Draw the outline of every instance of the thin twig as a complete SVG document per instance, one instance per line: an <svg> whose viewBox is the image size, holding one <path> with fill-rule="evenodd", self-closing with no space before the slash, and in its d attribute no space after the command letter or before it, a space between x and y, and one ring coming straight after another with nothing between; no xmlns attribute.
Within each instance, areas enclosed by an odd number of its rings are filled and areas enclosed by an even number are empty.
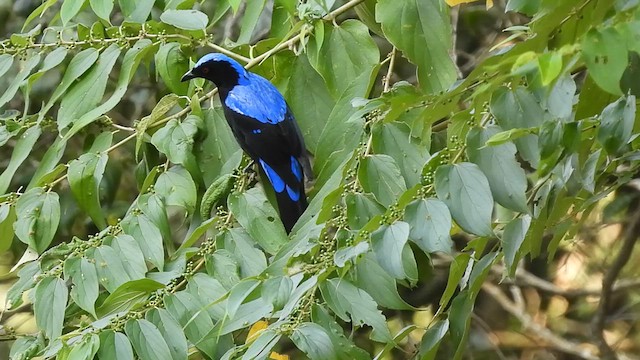
<svg viewBox="0 0 640 360"><path fill-rule="evenodd" d="M387 72L384 78L383 88L383 92L387 93L390 89L391 78L393 74L393 70L395 63L396 51L396 47L394 46L391 51L388 58L389 58L389 63Z"/></svg>
<svg viewBox="0 0 640 360"><path fill-rule="evenodd" d="M518 269L514 280L504 279L503 284L512 284L521 287L531 287L548 294L558 295L569 299L587 296L600 296L603 288L589 288L563 289L551 282L543 279L523 269ZM640 288L640 279L623 279L615 282L611 290L614 293L636 288ZM497 275L502 275L504 272L504 268L496 264L491 270Z"/></svg>
<svg viewBox="0 0 640 360"><path fill-rule="evenodd" d="M618 358L613 349L609 346L604 337L603 333L605 325L607 313L609 309L615 281L622 269L630 259L633 249L640 232L640 212L636 210L626 227L622 240L622 245L615 259L604 276L602 283L602 291L598 307L591 324L592 335L601 353L602 359L616 359Z"/></svg>
<svg viewBox="0 0 640 360"><path fill-rule="evenodd" d="M519 320L523 327L555 349L587 360L597 360L600 358L593 354L589 349L585 348L579 344L563 338L554 333L547 328L534 322L532 318L527 314L523 308L519 307L505 295L499 287L493 284L487 282L482 284L482 289L501 305L506 311L510 313Z"/></svg>

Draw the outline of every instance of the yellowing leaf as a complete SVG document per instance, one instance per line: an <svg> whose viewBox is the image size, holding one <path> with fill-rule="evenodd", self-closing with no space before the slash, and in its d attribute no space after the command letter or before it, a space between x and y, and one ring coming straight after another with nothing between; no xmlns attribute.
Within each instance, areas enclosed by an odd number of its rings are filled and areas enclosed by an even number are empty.
<svg viewBox="0 0 640 360"><path fill-rule="evenodd" d="M252 325L247 336L245 343L249 343L253 341L263 330L267 328L269 324L268 322L264 320L260 320Z"/></svg>
<svg viewBox="0 0 640 360"><path fill-rule="evenodd" d="M269 359L274 360L289 360L289 356L287 355L283 355L275 352L271 352Z"/></svg>

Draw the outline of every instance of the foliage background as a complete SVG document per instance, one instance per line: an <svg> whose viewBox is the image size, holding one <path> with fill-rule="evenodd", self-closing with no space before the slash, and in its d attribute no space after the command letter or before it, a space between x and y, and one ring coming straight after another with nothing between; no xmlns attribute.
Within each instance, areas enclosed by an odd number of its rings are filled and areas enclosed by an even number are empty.
<svg viewBox="0 0 640 360"><path fill-rule="evenodd" d="M445 359L567 359L632 358L639 353L637 272L635 242L640 230L637 181L638 153L636 97L639 90L640 18L637 0L498 0L491 9L473 4L452 8L439 0L241 1L22 0L0 2L0 145L0 244L4 301L0 350L9 358L114 359L284 358L340 359L395 358ZM256 175L242 170L247 166L221 115L214 89L202 82L180 83L179 78L201 53L223 50L278 86L294 111L314 159L315 182L310 187L311 206L288 238Z"/></svg>

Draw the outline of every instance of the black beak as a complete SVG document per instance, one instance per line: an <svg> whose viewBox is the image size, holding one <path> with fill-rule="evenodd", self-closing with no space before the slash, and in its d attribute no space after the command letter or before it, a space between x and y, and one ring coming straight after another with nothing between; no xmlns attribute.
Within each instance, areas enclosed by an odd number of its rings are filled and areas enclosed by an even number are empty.
<svg viewBox="0 0 640 360"><path fill-rule="evenodd" d="M192 70L190 70L182 76L181 81L182 82L190 80L197 77L197 76L193 74Z"/></svg>

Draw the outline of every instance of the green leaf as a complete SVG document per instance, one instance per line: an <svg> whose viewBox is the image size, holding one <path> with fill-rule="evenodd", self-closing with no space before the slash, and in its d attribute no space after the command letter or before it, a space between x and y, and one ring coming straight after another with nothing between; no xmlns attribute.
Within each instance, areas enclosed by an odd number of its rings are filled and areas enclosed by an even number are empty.
<svg viewBox="0 0 640 360"><path fill-rule="evenodd" d="M630 94L627 98L623 97L619 99L605 108L600 116L600 125L597 138L608 153L613 154L619 154L626 146L632 135L635 120L636 110L636 97Z"/></svg>
<svg viewBox="0 0 640 360"><path fill-rule="evenodd" d="M281 310L290 298L293 290L293 283L290 277L286 276L279 276L270 278L264 281L261 287L261 297L268 302L272 304L275 310Z"/></svg>
<svg viewBox="0 0 640 360"><path fill-rule="evenodd" d="M367 253L356 263L356 285L365 291L381 306L392 309L401 310L407 310L414 308L406 303L399 295L395 279L386 271L381 266L376 260L374 254Z"/></svg>
<svg viewBox="0 0 640 360"><path fill-rule="evenodd" d="M251 343L251 344L245 352L241 360L246 360L267 358L271 353L271 351L282 337L282 335L278 334L275 330L269 329L265 329Z"/></svg>
<svg viewBox="0 0 640 360"><path fill-rule="evenodd" d="M512 220L505 226L503 235L502 236L502 243L505 263L508 271L509 276L513 277L515 274L517 264L516 257L519 252L531 223L531 216L525 214L523 217Z"/></svg>
<svg viewBox="0 0 640 360"><path fill-rule="evenodd" d="M321 136L335 103L323 79L310 64L306 54L302 54L276 68L276 76L273 83L286 82L283 92L299 125L307 147L315 154Z"/></svg>
<svg viewBox="0 0 640 360"><path fill-rule="evenodd" d="M188 357L188 344L182 328L178 322L172 317L168 311L162 308L155 309L151 309L145 316L147 320L155 325L161 333L169 348L172 360L186 360Z"/></svg>
<svg viewBox="0 0 640 360"><path fill-rule="evenodd" d="M339 267L344 267L348 261L355 260L361 255L367 253L369 250L369 246L368 242L360 242L353 246L342 248L336 251L334 257L334 263Z"/></svg>
<svg viewBox="0 0 640 360"><path fill-rule="evenodd" d="M0 203L0 254L10 249L12 243L14 238L14 224L17 219L16 209L14 205L7 203Z"/></svg>
<svg viewBox="0 0 640 360"><path fill-rule="evenodd" d="M204 124L206 127L206 138L199 142L194 149L198 165L203 172L203 177L206 184L210 184L222 174L229 173L240 164L242 153L236 140L222 113L221 107L206 109L204 112Z"/></svg>
<svg viewBox="0 0 640 360"><path fill-rule="evenodd" d="M374 332L371 339L378 341L387 341L391 339L384 315L377 308L377 304L370 295L363 290L356 287L345 279L331 278L320 284L320 288L324 299L333 312L344 321L352 321L354 326L362 326L366 324L374 328Z"/></svg>
<svg viewBox="0 0 640 360"><path fill-rule="evenodd" d="M50 109L61 96L67 94L67 89L93 65L99 57L99 53L97 49L93 48L88 48L76 54L69 64L59 84L54 91L49 100L39 112L38 122L41 122Z"/></svg>
<svg viewBox="0 0 640 360"><path fill-rule="evenodd" d="M1 54L0 57L0 77L2 77L11 67L15 58L12 55L8 54Z"/></svg>
<svg viewBox="0 0 640 360"><path fill-rule="evenodd" d="M151 194L145 194L141 195L137 202L137 204L145 215L153 222L160 231L162 235L162 239L167 243L172 239L171 231L168 218L166 204L162 196L161 196L156 193ZM165 245L170 249L169 245ZM156 249L155 247L149 250Z"/></svg>
<svg viewBox="0 0 640 360"><path fill-rule="evenodd" d="M339 325L323 306L314 303L311 316L314 323L321 326L329 336L333 344L333 348L336 353L334 359L345 360L367 360L371 359L370 355L365 351L357 346L349 339L344 335L342 327Z"/></svg>
<svg viewBox="0 0 640 360"><path fill-rule="evenodd" d="M456 290L467 268L468 264L470 260L470 255L467 253L461 253L455 257L451 264L449 268L449 274L446 288L441 297L439 303L440 307L446 306Z"/></svg>
<svg viewBox="0 0 640 360"><path fill-rule="evenodd" d="M150 294L157 290L162 289L164 285L153 280L149 279L139 279L126 282L121 285L107 297L96 311L98 318L103 318L110 315L128 311L134 310L145 304Z"/></svg>
<svg viewBox="0 0 640 360"><path fill-rule="evenodd" d="M17 338L12 344L9 354L9 360L20 359L25 359L32 358L36 357L39 352L45 347L44 339L41 335L37 337L33 336L24 335Z"/></svg>
<svg viewBox="0 0 640 360"><path fill-rule="evenodd" d="M36 54L29 57L24 64L20 66L20 70L16 77L13 79L4 92L0 97L0 109L8 102L13 98L17 91L24 81L31 73L32 70L39 64L41 57L40 53L36 53Z"/></svg>
<svg viewBox="0 0 640 360"><path fill-rule="evenodd" d="M98 352L98 358L101 360L133 360L134 356L132 348L128 338L122 333L111 330L100 331L100 348Z"/></svg>
<svg viewBox="0 0 640 360"><path fill-rule="evenodd" d="M379 63L379 49L371 37L367 27L358 20L346 20L336 27L329 23L324 23L325 38L320 47L320 52L311 51L307 53L311 64L324 79L329 90L336 99L362 74L370 73ZM352 49L359 49L353 52Z"/></svg>
<svg viewBox="0 0 640 360"><path fill-rule="evenodd" d="M450 333L452 344L457 350L453 359L457 360L461 358L467 343L474 304L475 297L472 297L468 290L466 290L459 293L453 301L449 311Z"/></svg>
<svg viewBox="0 0 640 360"><path fill-rule="evenodd" d="M242 194L234 193L229 196L229 208L237 220L245 229L250 236L266 251L271 254L275 254L288 240L286 233L277 213L268 201L261 188L252 188Z"/></svg>
<svg viewBox="0 0 640 360"><path fill-rule="evenodd" d="M260 298L249 302L248 302L240 306L234 317L232 319L225 322L219 322L206 336L210 336L214 335L219 336L229 334L232 332L245 328L261 319L266 317L274 311L271 304Z"/></svg>
<svg viewBox="0 0 640 360"><path fill-rule="evenodd" d="M226 1L230 4L234 14L235 15L238 11L242 2L242 0L228 0Z"/></svg>
<svg viewBox="0 0 640 360"><path fill-rule="evenodd" d="M521 87L511 90L505 87L500 87L492 95L490 106L491 111L501 128L506 130L531 128L541 125L545 118L545 113L537 99L532 93ZM515 142L520 155L535 168L537 168L540 157L538 146L538 140L536 135L529 135L516 139Z"/></svg>
<svg viewBox="0 0 640 360"><path fill-rule="evenodd" d="M204 273L197 273L190 280L187 286L187 292L199 299L202 309L208 313L212 319L222 319L226 312L226 304L228 293L228 289L223 286L221 282L210 276Z"/></svg>
<svg viewBox="0 0 640 360"><path fill-rule="evenodd" d="M493 236L491 222L493 207L493 199L487 179L477 165L470 163L451 164L438 167L435 174L435 188L438 198L448 206L453 218L462 229L470 233L481 236Z"/></svg>
<svg viewBox="0 0 640 360"><path fill-rule="evenodd" d="M398 221L390 225L381 227L371 234L371 243L373 251L376 256L377 262L392 276L397 279L404 279L409 277L403 266L403 250L407 243L410 230L410 225L402 221Z"/></svg>
<svg viewBox="0 0 640 360"><path fill-rule="evenodd" d="M124 233L132 236L144 255L145 261L155 265L162 272L164 264L163 237L158 227L144 214L133 212L125 217L120 223Z"/></svg>
<svg viewBox="0 0 640 360"><path fill-rule="evenodd" d="M25 20L21 31L24 32L26 29L28 24L36 18L42 16L42 15L46 10L52 6L57 3L57 0L46 0L34 10L33 10Z"/></svg>
<svg viewBox="0 0 640 360"><path fill-rule="evenodd" d="M369 30L382 37L384 36L380 24L377 23L375 19L375 8L377 1L375 0L366 0L353 7L359 19L369 28Z"/></svg>
<svg viewBox="0 0 640 360"><path fill-rule="evenodd" d="M474 266L469 276L468 283L471 296L476 297L480 291L483 283L488 275L492 265L496 262L500 253L495 251L485 254Z"/></svg>
<svg viewBox="0 0 640 360"><path fill-rule="evenodd" d="M85 0L65 0L62 4L60 11L60 17L62 21L63 26L66 26L69 21L78 13L84 4Z"/></svg>
<svg viewBox="0 0 640 360"><path fill-rule="evenodd" d="M539 146L542 160L551 160L552 156L558 152L558 150L562 148L564 128L563 124L560 121L547 121L540 127L539 134ZM548 162L543 161L543 165Z"/></svg>
<svg viewBox="0 0 640 360"><path fill-rule="evenodd" d="M89 334L83 336L82 340L73 344L73 346L66 359L69 360L89 360L93 359L97 352L100 346L100 339L98 335L89 333Z"/></svg>
<svg viewBox="0 0 640 360"><path fill-rule="evenodd" d="M54 192L46 192L41 188L34 188L21 195L16 204L17 220L15 224L15 233L18 238L37 252L41 253L45 251L52 241L58 227L60 219L60 207L58 194Z"/></svg>
<svg viewBox="0 0 640 360"><path fill-rule="evenodd" d="M429 154L426 148L419 145L419 141L413 139L410 128L406 124L400 123L388 123L386 124L376 124L373 129L373 148L375 153L387 154L393 158L398 166L405 180L408 187L412 187L420 182L421 172L424 165L429 158Z"/></svg>
<svg viewBox="0 0 640 360"><path fill-rule="evenodd" d="M184 55L180 49L180 44L176 42L168 42L170 43L163 44L155 55L156 71L167 87L174 93L181 95L185 95L187 92L189 84L185 82L181 82L182 75L188 70L189 64L188 58ZM172 11L188 11L186 10L169 10Z"/></svg>
<svg viewBox="0 0 640 360"><path fill-rule="evenodd" d="M11 154L11 158L5 169L0 176L0 193L5 194L15 173L31 152L33 149L35 144L42 132L41 128L38 126L34 126L29 128L20 136L15 145Z"/></svg>
<svg viewBox="0 0 640 360"><path fill-rule="evenodd" d="M206 260L207 272L213 276L224 285L225 288L230 289L237 283L240 281L239 270L239 266L235 258L235 256L225 249L220 249L215 251L212 255L205 258Z"/></svg>
<svg viewBox="0 0 640 360"><path fill-rule="evenodd" d="M376 20L382 25L382 29L388 40L399 49L410 61L418 66L418 79L423 90L430 93L435 93L448 89L457 78L456 68L449 54L452 49L450 18L446 7L438 0L410 0L406 1L382 0L376 4Z"/></svg>
<svg viewBox="0 0 640 360"><path fill-rule="evenodd" d="M97 318L95 310L95 303L99 294L99 285L97 273L95 265L85 258L70 257L65 260L64 265L65 280L71 278L72 285L70 292L71 297L78 306L92 315Z"/></svg>
<svg viewBox="0 0 640 360"><path fill-rule="evenodd" d="M384 206L388 206L394 203L401 193L407 190L405 182L393 158L387 155L368 155L363 159L358 171L358 178L362 186L365 191L373 193L377 200Z"/></svg>
<svg viewBox="0 0 640 360"><path fill-rule="evenodd" d="M46 72L52 69L62 63L66 56L69 51L64 47L59 47L49 53L45 58L40 69L36 72L29 76L26 88L26 91L30 91L31 85L35 82Z"/></svg>
<svg viewBox="0 0 640 360"><path fill-rule="evenodd" d="M177 28L185 30L203 30L206 28L209 21L207 15L200 11L196 10L165 10L160 16L160 20L165 23L176 27Z"/></svg>
<svg viewBox="0 0 640 360"><path fill-rule="evenodd" d="M57 117L58 130L61 131L90 111L96 108L96 106L102 99L105 91L108 78L120 54L120 48L115 44L113 44L104 50L89 72L88 72L64 94L60 106Z"/></svg>
<svg viewBox="0 0 640 360"><path fill-rule="evenodd" d="M574 98L577 89L576 84L572 77L568 74L565 74L558 79L549 94L547 101L548 110L551 115L560 119L570 119L573 112Z"/></svg>
<svg viewBox="0 0 640 360"><path fill-rule="evenodd" d="M562 59L562 55L558 52L551 52L540 55L537 59L539 70L540 70L542 81L542 86L547 86L553 82L558 76L561 72L563 63Z"/></svg>
<svg viewBox="0 0 640 360"><path fill-rule="evenodd" d="M134 348L136 353L141 360L172 360L170 349L156 326L150 322L144 319L138 319L136 320L129 320L125 325L125 332L130 340Z"/></svg>
<svg viewBox="0 0 640 360"><path fill-rule="evenodd" d="M233 252L239 264L241 276L244 278L258 276L267 268L267 260L263 252L255 246L256 244L244 229L240 228L232 228L226 233L224 238L225 242L225 249Z"/></svg>
<svg viewBox="0 0 640 360"><path fill-rule="evenodd" d="M114 4L114 0L90 0L91 7L97 16L106 21L110 23L110 15L113 9Z"/></svg>
<svg viewBox="0 0 640 360"><path fill-rule="evenodd" d="M196 345L199 349L212 358L216 357L217 342L215 338L206 338L206 336L213 327L214 324L207 311L199 311L202 306L192 294L183 291L172 295L163 297L166 308L169 312L180 324L184 330L184 334L190 342Z"/></svg>
<svg viewBox="0 0 640 360"><path fill-rule="evenodd" d="M122 62L118 79L115 89L109 98L105 102L98 106L87 109L88 111L73 121L73 125L69 131L65 134L63 139L67 140L79 131L94 121L99 117L112 109L118 104L127 91L128 85L136 71L139 64L142 60L154 47L149 39L142 39L135 43L126 53ZM98 67L100 67L100 60L98 60ZM73 91L71 89L67 96ZM89 75L87 73L85 80Z"/></svg>
<svg viewBox="0 0 640 360"><path fill-rule="evenodd" d="M467 138L467 152L470 161L478 165L487 178L493 195L496 201L503 206L512 210L525 213L529 212L526 196L527 182L526 175L516 158L516 146L510 143L488 147L484 145L492 136L503 130L496 126L489 126L485 128L474 128L469 131Z"/></svg>
<svg viewBox="0 0 640 360"><path fill-rule="evenodd" d="M182 166L173 166L167 171L161 174L158 178L155 185L156 193L164 197L166 205L173 206L179 206L185 208L190 213L194 212L196 205L196 187L190 174Z"/></svg>
<svg viewBox="0 0 640 360"><path fill-rule="evenodd" d="M129 277L132 280L144 278L147 270L144 259L144 256L139 246L133 238L132 236L124 234L119 234L113 238L110 245L117 253L121 254L120 256L123 266Z"/></svg>
<svg viewBox="0 0 640 360"><path fill-rule="evenodd" d="M526 15L531 16L535 15L538 10L540 6L541 0L508 0L506 7L505 12L516 11L522 13Z"/></svg>
<svg viewBox="0 0 640 360"><path fill-rule="evenodd" d="M423 336L421 342L419 352L419 360L432 360L436 358L437 351L440 343L447 333L449 328L449 319L445 319L435 323L435 324L429 327Z"/></svg>
<svg viewBox="0 0 640 360"><path fill-rule="evenodd" d="M51 340L58 338L62 333L65 310L67 305L68 295L66 284L63 280L57 277L48 276L41 280L36 287L35 292L34 310L36 321L38 328L43 330L46 336Z"/></svg>
<svg viewBox="0 0 640 360"><path fill-rule="evenodd" d="M537 133L537 128L516 128L505 131L502 131L495 134L485 141L485 146L495 146L499 145L515 140L524 136Z"/></svg>
<svg viewBox="0 0 640 360"><path fill-rule="evenodd" d="M155 0L118 0L119 5L122 12L125 16L125 19L137 23L142 23L146 21L153 7Z"/></svg>
<svg viewBox="0 0 640 360"><path fill-rule="evenodd" d="M243 279L232 288L229 292L226 309L226 316L233 319L237 312L240 307L246 299L260 284L259 280L248 278L250 279Z"/></svg>
<svg viewBox="0 0 640 360"><path fill-rule="evenodd" d="M180 122L175 119L170 120L164 127L155 132L151 139L151 143L161 152L166 154L168 160L175 164L180 164L185 166L190 161L194 161L193 152L194 137L198 130L198 124L202 120L193 115L189 115L185 120Z"/></svg>
<svg viewBox="0 0 640 360"><path fill-rule="evenodd" d="M33 288L36 284L37 275L41 273L40 265L41 265L39 261L35 261L25 264L17 273L19 278L6 293L6 309L15 309L23 303L23 293L28 290Z"/></svg>
<svg viewBox="0 0 640 360"><path fill-rule="evenodd" d="M171 93L164 96L157 102L150 115L143 117L136 127L136 147L135 154L137 160L138 158L139 152L144 140L147 128L160 119L178 103L179 97L175 94Z"/></svg>
<svg viewBox="0 0 640 360"><path fill-rule="evenodd" d="M445 203L436 199L430 198L415 201L409 204L405 210L405 221L410 224L410 229L409 239L420 247L426 254L437 252L452 253L453 245L450 234L452 223L451 215Z"/></svg>
<svg viewBox="0 0 640 360"><path fill-rule="evenodd" d="M104 229L107 225L100 204L100 184L107 165L108 157L106 153L86 153L71 162L67 173L71 190L78 204L92 219L99 229Z"/></svg>
<svg viewBox="0 0 640 360"><path fill-rule="evenodd" d="M200 209L200 215L202 219L207 219L211 217L211 212L213 208L229 195L233 188L235 181L231 174L223 174L214 181L207 189L201 200Z"/></svg>
<svg viewBox="0 0 640 360"><path fill-rule="evenodd" d="M321 170L316 172L318 179L315 185L322 184L332 177L335 172L344 165L345 159L349 158L354 150L357 148L361 140L363 131L365 127L363 117L371 110L354 108L352 101L356 97L363 97L368 96L371 81L370 77L372 73L363 73L341 96L333 108L326 123L320 135L318 145L316 149L314 162L315 168Z"/></svg>
<svg viewBox="0 0 640 360"><path fill-rule="evenodd" d="M92 257L95 263L101 285L110 293L114 292L119 286L128 281L133 280L125 269L122 258L121 260L122 255L117 252L111 247L107 245L101 245L93 251Z"/></svg>
<svg viewBox="0 0 640 360"><path fill-rule="evenodd" d="M266 0L253 0L249 2L245 2L245 7L243 15L240 22L240 33L238 38L236 42L238 44L245 44L250 42L252 37L259 22L259 18L262 13L266 3Z"/></svg>
<svg viewBox="0 0 640 360"><path fill-rule="evenodd" d="M345 197L345 203L347 207L347 218L350 228L356 230L361 228L366 224L374 217L382 214L386 210L383 206L379 204L371 194L355 193L348 192Z"/></svg>
<svg viewBox="0 0 640 360"><path fill-rule="evenodd" d="M336 352L332 342L328 334L324 328L317 324L308 322L304 322L296 327L290 337L294 344L312 360L336 359Z"/></svg>
<svg viewBox="0 0 640 360"><path fill-rule="evenodd" d="M627 44L626 38L613 27L609 27L601 30L592 29L584 36L582 44L582 54L590 75L599 87L612 94L621 95L620 80L628 64Z"/></svg>

